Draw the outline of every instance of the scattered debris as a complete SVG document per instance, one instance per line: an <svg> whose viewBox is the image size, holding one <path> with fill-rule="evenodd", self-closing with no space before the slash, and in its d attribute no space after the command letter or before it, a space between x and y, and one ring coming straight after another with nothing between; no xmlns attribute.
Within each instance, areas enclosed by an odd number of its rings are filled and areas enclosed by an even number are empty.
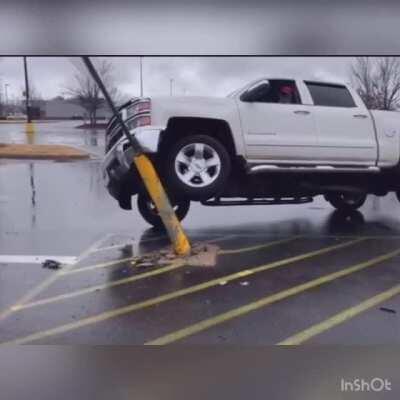
<svg viewBox="0 0 400 400"><path fill-rule="evenodd" d="M148 268L153 266L155 265L151 262L145 262L147 261L140 262L140 261L135 264L135 266L138 268Z"/></svg>
<svg viewBox="0 0 400 400"><path fill-rule="evenodd" d="M192 250L191 255L183 257L177 256L170 248L164 249L135 258L131 261L131 265L137 268L147 268L155 266L164 266L169 265L176 261L181 260L184 265L193 266L200 266L202 267L215 266L217 258L219 247L215 245L207 244L197 244L192 246Z"/></svg>
<svg viewBox="0 0 400 400"><path fill-rule="evenodd" d="M241 281L240 284L242 286L248 286L249 284L249 282L247 281Z"/></svg>
<svg viewBox="0 0 400 400"><path fill-rule="evenodd" d="M57 270L61 268L61 263L55 260L47 259L42 263L42 267L45 268L55 270Z"/></svg>
<svg viewBox="0 0 400 400"><path fill-rule="evenodd" d="M380 310L386 312L394 314L398 313L396 311L396 310L389 308L384 307L380 307Z"/></svg>
<svg viewBox="0 0 400 400"><path fill-rule="evenodd" d="M220 281L219 284L220 285L222 286L227 284L227 281Z"/></svg>
<svg viewBox="0 0 400 400"><path fill-rule="evenodd" d="M186 265L195 266L211 267L216 265L219 247L214 244L200 244L192 246L192 255L186 257L185 263Z"/></svg>

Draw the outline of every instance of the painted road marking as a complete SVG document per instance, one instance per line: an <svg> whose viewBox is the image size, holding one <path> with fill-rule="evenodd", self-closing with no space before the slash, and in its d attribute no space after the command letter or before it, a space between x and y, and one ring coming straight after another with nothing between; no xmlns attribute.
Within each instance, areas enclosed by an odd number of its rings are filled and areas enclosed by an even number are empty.
<svg viewBox="0 0 400 400"><path fill-rule="evenodd" d="M184 266L184 259L179 259L170 265L165 267L161 267L151 271L134 276L99 285L93 286L80 290L63 294L18 305L11 307L12 311L15 311L65 300L82 295L95 292L117 286L129 283L168 272ZM249 248L244 248L243 251L249 251L255 248L262 248L270 247L287 242L293 241L296 238L292 238L288 239L284 239L275 241L262 245ZM91 266L98 268L104 266L99 264L96 266ZM229 253L222 252L218 254L231 254ZM70 273L76 270L70 270L66 273Z"/></svg>
<svg viewBox="0 0 400 400"><path fill-rule="evenodd" d="M0 321L6 318L13 313L12 307L14 307L29 302L47 288L59 278L63 272L72 268L75 264L68 264L63 270L59 270L45 279L39 284L29 291L24 295L12 306L6 309L0 313ZM97 246L101 245L103 241L108 239L108 234L94 243L87 249L78 256L77 261L78 262L88 254L91 250Z"/></svg>
<svg viewBox="0 0 400 400"><path fill-rule="evenodd" d="M114 309L89 317L53 328L35 333L30 335L12 340L2 344L21 344L30 342L66 332L97 323L130 313L142 309L157 305L186 295L195 293L227 282L242 278L249 275L287 265L294 262L303 260L362 242L365 239L354 240L327 247L314 251L306 253L270 263L251 269L245 270L215 279L196 285L149 299L141 302L128 305L120 308Z"/></svg>
<svg viewBox="0 0 400 400"><path fill-rule="evenodd" d="M184 328L168 334L146 343L146 345L163 345L172 343L215 326L244 315L274 303L293 296L337 279L343 277L370 267L394 257L400 254L400 249L394 251L374 258L339 271L321 277L265 297L253 302L199 322Z"/></svg>
<svg viewBox="0 0 400 400"><path fill-rule="evenodd" d="M95 264L84 267L70 269L62 273L66 275L78 273L97 269L102 268L112 267L125 262L134 260L138 256L131 256L133 257L124 258L107 262ZM272 241L268 243L260 245L254 246L249 247L241 249L226 250L222 250L217 253L223 255L227 254L231 254L249 251L257 249L266 248L279 244L292 241L300 237L300 236L293 237ZM207 243L216 242L214 241L208 241Z"/></svg>
<svg viewBox="0 0 400 400"><path fill-rule="evenodd" d="M116 245L112 245L99 248L95 249L91 252L92 254L95 253L112 250L126 248L124 247L129 247L138 246L138 241L136 240L134 241L124 242L124 243Z"/></svg>
<svg viewBox="0 0 400 400"><path fill-rule="evenodd" d="M72 256L66 256L44 255L0 255L0 263L11 264L42 264L44 261L49 259L58 261L62 264L67 265L76 263L78 257Z"/></svg>
<svg viewBox="0 0 400 400"><path fill-rule="evenodd" d="M400 294L400 285L397 285L392 288L362 302L355 306L344 310L336 314L330 318L322 322L312 326L282 341L277 344L279 345L299 345L320 334L355 317L371 308L376 306L386 301L395 296Z"/></svg>
<svg viewBox="0 0 400 400"><path fill-rule="evenodd" d="M130 256L132 257L123 258L116 260L112 260L112 261L95 264L83 267L76 268L67 270L61 272L61 275L66 275L78 273L86 271L113 266L120 264L125 262L132 261L138 257L136 256Z"/></svg>
<svg viewBox="0 0 400 400"><path fill-rule="evenodd" d="M235 249L223 249L219 251L219 254L227 255L231 254L235 254L257 250L258 250L270 247L271 245L284 243L289 242L296 239L301 238L301 236L295 236L293 237L279 240L267 243L246 247Z"/></svg>
<svg viewBox="0 0 400 400"><path fill-rule="evenodd" d="M166 235L162 235L164 236L158 236L156 237L143 240L130 240L119 244L102 247L94 249L91 253L95 253L123 248L127 246L137 246L140 244L142 244L155 241L168 240L168 236ZM236 236L232 234L233 235L221 236L217 236L217 237L213 239L207 240L207 243L212 243L220 241L228 240L230 238ZM209 236L208 234L207 237Z"/></svg>
<svg viewBox="0 0 400 400"><path fill-rule="evenodd" d="M109 283L104 284L96 285L80 290L59 295L52 297L42 299L28 303L17 305L10 308L14 311L18 311L24 309L56 302L76 297L82 295L87 294L133 282L143 279L158 275L174 270L183 266L183 260L178 260L165 267L161 267L157 269L151 271L126 278L121 279L113 281Z"/></svg>
<svg viewBox="0 0 400 400"><path fill-rule="evenodd" d="M103 237L96 241L84 251L79 255L77 262L78 263L84 259L96 249L100 247L103 243L110 239L113 235L111 233L104 236Z"/></svg>

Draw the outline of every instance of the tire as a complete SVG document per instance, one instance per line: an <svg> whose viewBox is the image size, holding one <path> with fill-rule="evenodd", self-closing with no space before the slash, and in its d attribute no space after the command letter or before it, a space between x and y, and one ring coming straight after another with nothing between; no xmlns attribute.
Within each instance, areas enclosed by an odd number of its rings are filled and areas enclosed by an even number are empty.
<svg viewBox="0 0 400 400"><path fill-rule="evenodd" d="M325 195L325 199L336 209L342 211L354 211L361 207L366 201L367 195L362 193L358 194L348 193L339 193L333 194Z"/></svg>
<svg viewBox="0 0 400 400"><path fill-rule="evenodd" d="M163 223L153 203L147 194L139 194L137 201L138 210L145 221L154 227L159 229L164 227ZM187 214L190 208L190 200L184 199L180 199L172 203L176 214L179 221L183 220Z"/></svg>
<svg viewBox="0 0 400 400"><path fill-rule="evenodd" d="M227 182L231 171L231 162L230 157L225 147L217 140L207 135L199 134L188 136L178 141L168 148L163 167L163 175L168 186L179 197L186 197L192 200L205 200L218 194Z"/></svg>

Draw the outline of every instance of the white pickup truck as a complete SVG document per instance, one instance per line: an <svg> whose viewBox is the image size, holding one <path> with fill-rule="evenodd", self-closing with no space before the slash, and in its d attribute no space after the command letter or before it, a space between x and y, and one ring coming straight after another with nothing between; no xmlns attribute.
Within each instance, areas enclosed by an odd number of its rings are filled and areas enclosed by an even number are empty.
<svg viewBox="0 0 400 400"><path fill-rule="evenodd" d="M368 193L384 195L391 191L399 192L400 188L400 112L368 110L355 90L345 84L308 80L281 78L264 78L253 82L223 98L203 97L161 97L133 99L120 108L121 115L146 152L151 155L162 177L172 202L176 205L178 217L183 219L189 208L190 201L200 201L205 205L216 205L297 204L312 201L314 196L323 195L338 210L355 210L363 204ZM108 124L106 135L106 155L103 162L103 174L109 191L124 209L131 209L131 196L138 194L138 206L143 217L154 226L160 225L161 221L154 207L148 199L132 162L132 153L116 121L113 117Z"/></svg>

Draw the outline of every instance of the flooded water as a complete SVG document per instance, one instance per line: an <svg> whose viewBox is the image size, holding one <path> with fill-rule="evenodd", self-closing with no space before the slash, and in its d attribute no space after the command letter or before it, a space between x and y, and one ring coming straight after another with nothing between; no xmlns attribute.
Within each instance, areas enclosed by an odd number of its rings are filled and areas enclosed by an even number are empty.
<svg viewBox="0 0 400 400"><path fill-rule="evenodd" d="M27 135L25 132L25 123L0 123L0 143L25 143L48 144L64 144L85 149L91 153L99 156L104 153L105 133L104 129L85 129L77 128L77 126L82 125L82 121L42 121L34 123L35 127L35 135Z"/></svg>

